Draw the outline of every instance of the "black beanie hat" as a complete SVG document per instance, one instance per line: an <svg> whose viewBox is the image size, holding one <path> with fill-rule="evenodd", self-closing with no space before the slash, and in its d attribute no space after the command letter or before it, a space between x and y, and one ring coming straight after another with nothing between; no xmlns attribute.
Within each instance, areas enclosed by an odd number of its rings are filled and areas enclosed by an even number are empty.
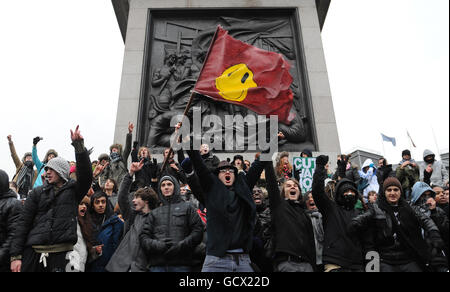
<svg viewBox="0 0 450 292"><path fill-rule="evenodd" d="M345 183L339 186L339 195L342 195L346 192L344 191L350 190L354 191L357 196L358 192L357 188L355 188L354 184L353 184L349 182L347 183Z"/></svg>
<svg viewBox="0 0 450 292"><path fill-rule="evenodd" d="M411 154L410 150L406 149L407 150L402 151L402 157L406 155L412 156L411 155Z"/></svg>

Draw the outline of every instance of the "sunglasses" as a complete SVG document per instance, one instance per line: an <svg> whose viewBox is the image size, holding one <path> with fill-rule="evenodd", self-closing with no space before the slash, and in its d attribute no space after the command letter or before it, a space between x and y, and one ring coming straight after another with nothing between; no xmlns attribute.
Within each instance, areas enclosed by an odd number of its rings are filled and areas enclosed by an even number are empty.
<svg viewBox="0 0 450 292"><path fill-rule="evenodd" d="M235 173L235 170L233 169L222 169L221 168L220 173L227 173L227 172L231 173Z"/></svg>

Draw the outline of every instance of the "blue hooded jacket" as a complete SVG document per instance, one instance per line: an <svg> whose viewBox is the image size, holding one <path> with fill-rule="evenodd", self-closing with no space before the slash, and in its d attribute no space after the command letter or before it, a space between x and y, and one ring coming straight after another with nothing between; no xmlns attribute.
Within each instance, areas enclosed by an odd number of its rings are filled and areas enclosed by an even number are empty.
<svg viewBox="0 0 450 292"><path fill-rule="evenodd" d="M412 205L414 205L418 200L424 192L428 191L434 192L430 186L426 183L422 182L416 182L413 187L412 192L411 206Z"/></svg>

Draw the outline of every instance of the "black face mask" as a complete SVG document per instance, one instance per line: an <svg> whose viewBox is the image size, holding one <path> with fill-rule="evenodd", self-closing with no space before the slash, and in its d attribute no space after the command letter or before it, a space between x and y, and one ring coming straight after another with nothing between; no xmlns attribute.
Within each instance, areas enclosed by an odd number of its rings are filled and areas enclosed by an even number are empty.
<svg viewBox="0 0 450 292"><path fill-rule="evenodd" d="M349 210L353 209L356 203L356 196L345 196L343 195L341 199L341 202L344 207L348 210Z"/></svg>
<svg viewBox="0 0 450 292"><path fill-rule="evenodd" d="M430 158L426 157L428 158L424 159L425 162L430 164L431 163L435 162L434 161L434 158L432 157Z"/></svg>
<svg viewBox="0 0 450 292"><path fill-rule="evenodd" d="M33 162L31 161L27 161L23 164L28 168L32 168L33 166Z"/></svg>

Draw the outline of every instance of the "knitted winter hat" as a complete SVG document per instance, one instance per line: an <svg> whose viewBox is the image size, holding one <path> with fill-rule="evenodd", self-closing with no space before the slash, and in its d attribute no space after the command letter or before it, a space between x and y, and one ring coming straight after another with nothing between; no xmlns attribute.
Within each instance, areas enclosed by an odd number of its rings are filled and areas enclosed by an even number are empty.
<svg viewBox="0 0 450 292"><path fill-rule="evenodd" d="M391 186L395 186L399 188L403 194L403 191L402 186L399 180L395 177L389 177L384 181L383 186L383 190L385 190L389 187Z"/></svg>
<svg viewBox="0 0 450 292"><path fill-rule="evenodd" d="M48 168L52 169L56 172L57 172L60 177L67 182L69 180L70 172L70 165L68 161L63 158L59 157L56 157L52 159L46 164L45 169L47 172Z"/></svg>

